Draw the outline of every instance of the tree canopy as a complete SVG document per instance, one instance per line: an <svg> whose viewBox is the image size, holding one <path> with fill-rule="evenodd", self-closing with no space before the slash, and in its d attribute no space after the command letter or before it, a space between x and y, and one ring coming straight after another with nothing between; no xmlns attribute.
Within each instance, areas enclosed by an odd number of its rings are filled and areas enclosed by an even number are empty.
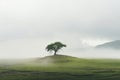
<svg viewBox="0 0 120 80"><path fill-rule="evenodd" d="M52 43L48 45L47 44L46 50L49 52L54 52L54 54L55 56L57 52L64 47L66 47L66 45L60 42L54 42L56 43Z"/></svg>

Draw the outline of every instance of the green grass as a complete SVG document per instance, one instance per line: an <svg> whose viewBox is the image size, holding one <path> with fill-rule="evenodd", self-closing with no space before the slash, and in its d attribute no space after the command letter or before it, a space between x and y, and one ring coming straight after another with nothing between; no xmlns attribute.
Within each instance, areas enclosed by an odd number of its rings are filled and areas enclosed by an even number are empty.
<svg viewBox="0 0 120 80"><path fill-rule="evenodd" d="M104 59L81 59L73 57L60 55L55 55L57 56L50 56L42 58L32 59L27 61L23 63L23 62L15 64L5 66L1 65L0 72L0 80L120 80L120 60Z"/></svg>

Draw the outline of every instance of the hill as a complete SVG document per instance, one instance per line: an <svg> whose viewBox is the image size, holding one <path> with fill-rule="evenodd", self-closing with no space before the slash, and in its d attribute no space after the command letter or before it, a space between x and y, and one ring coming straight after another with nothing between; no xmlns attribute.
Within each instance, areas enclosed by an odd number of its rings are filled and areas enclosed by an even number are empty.
<svg viewBox="0 0 120 80"><path fill-rule="evenodd" d="M37 62L41 63L46 62L51 63L49 62L54 63L65 63L72 62L80 59L75 57L64 55L55 55L53 56L48 56L41 58L39 58L35 59L35 62Z"/></svg>
<svg viewBox="0 0 120 80"><path fill-rule="evenodd" d="M109 42L96 46L96 48L103 48L116 49L120 49L120 40L116 40L116 41Z"/></svg>

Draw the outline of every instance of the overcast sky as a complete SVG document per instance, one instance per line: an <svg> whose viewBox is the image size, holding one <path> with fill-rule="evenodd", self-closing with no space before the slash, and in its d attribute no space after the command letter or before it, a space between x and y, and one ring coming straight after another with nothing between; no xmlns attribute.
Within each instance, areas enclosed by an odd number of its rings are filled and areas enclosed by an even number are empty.
<svg viewBox="0 0 120 80"><path fill-rule="evenodd" d="M44 46L48 43L52 42L53 41L60 41L65 43L73 48L79 48L82 46L87 46L85 45L93 46L109 41L113 40L117 40L120 39L120 0L0 0L0 34L1 46L0 46L3 51L1 51L7 54L8 53L4 51L5 48L5 50L9 48L10 50L19 49L23 48L23 44L27 47L31 45L33 45L39 49L39 47L43 47L41 48L44 49ZM11 45L14 46L12 49L10 47ZM31 50L33 47L31 46ZM20 52L17 50L16 50L16 51ZM17 45L19 44L20 46ZM37 45L39 44L40 46ZM33 52L35 51L34 49Z"/></svg>

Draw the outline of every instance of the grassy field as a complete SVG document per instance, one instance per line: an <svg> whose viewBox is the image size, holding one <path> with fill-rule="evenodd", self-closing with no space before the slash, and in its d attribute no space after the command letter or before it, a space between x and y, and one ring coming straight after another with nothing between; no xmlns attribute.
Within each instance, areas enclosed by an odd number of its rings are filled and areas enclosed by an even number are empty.
<svg viewBox="0 0 120 80"><path fill-rule="evenodd" d="M13 64L2 63L0 67L0 80L120 80L120 60L102 59L81 59L73 57L60 55L55 55L57 56L50 56L42 58L38 58L25 61L26 62L21 62Z"/></svg>

